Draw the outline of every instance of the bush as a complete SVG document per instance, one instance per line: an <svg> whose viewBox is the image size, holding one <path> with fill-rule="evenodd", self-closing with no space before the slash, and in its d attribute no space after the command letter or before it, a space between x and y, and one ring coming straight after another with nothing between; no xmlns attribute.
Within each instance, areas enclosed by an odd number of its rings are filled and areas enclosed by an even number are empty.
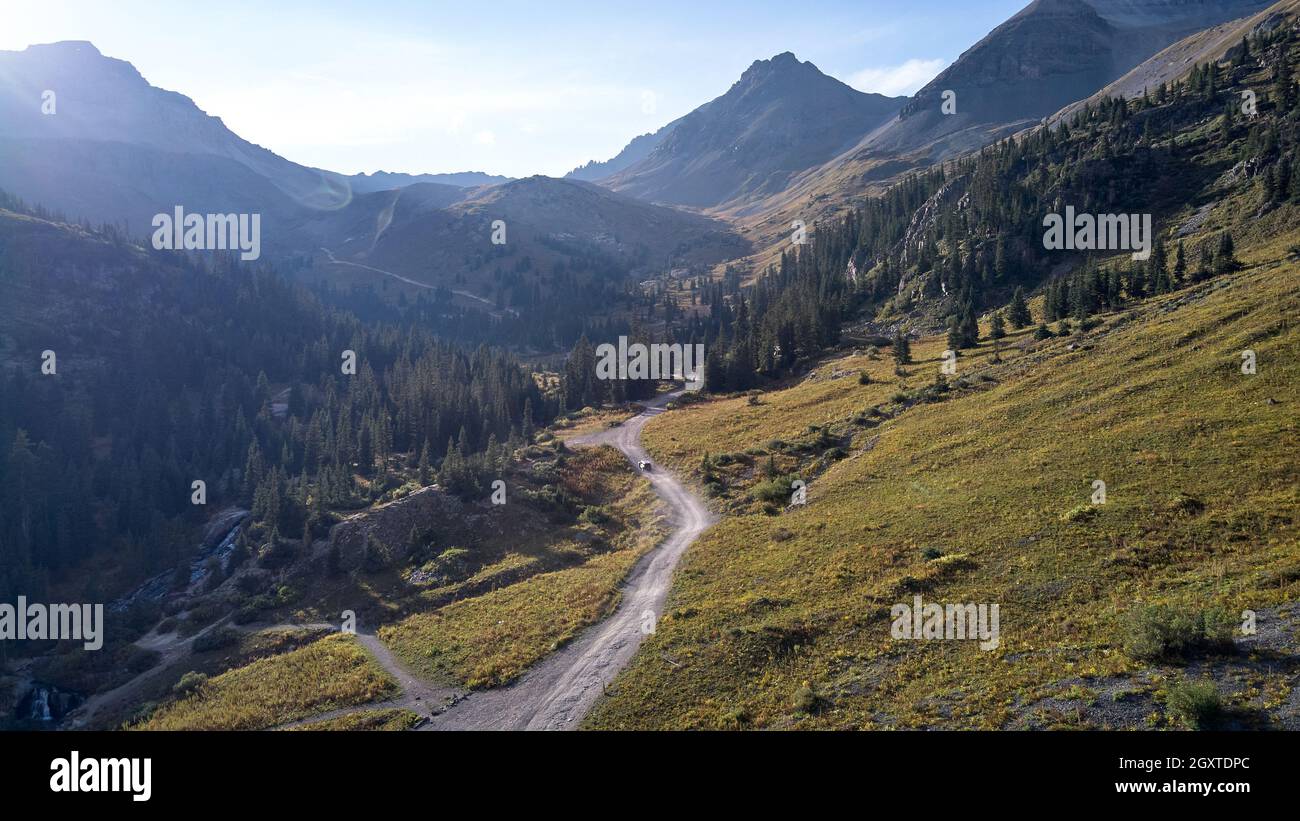
<svg viewBox="0 0 1300 821"><path fill-rule="evenodd" d="M284 540L272 537L260 550L258 554L258 566L265 569L272 570L283 568L293 561L296 551L293 545Z"/></svg>
<svg viewBox="0 0 1300 821"><path fill-rule="evenodd" d="M1235 648L1234 637L1238 623L1227 611L1216 608L1212 608L1202 611L1202 649L1207 652L1218 653L1231 653Z"/></svg>
<svg viewBox="0 0 1300 821"><path fill-rule="evenodd" d="M244 625L257 621L263 609L269 609L272 604L268 596L262 595L254 598L237 609L232 616L232 621L238 625Z"/></svg>
<svg viewBox="0 0 1300 821"><path fill-rule="evenodd" d="M1099 514L1099 508L1093 505L1085 503L1076 506L1060 516L1060 521L1067 523L1086 521L1093 518Z"/></svg>
<svg viewBox="0 0 1300 821"><path fill-rule="evenodd" d="M270 587L272 580L272 574L267 571L258 569L251 569L237 577L235 585L242 592L249 595L253 595L264 592Z"/></svg>
<svg viewBox="0 0 1300 821"><path fill-rule="evenodd" d="M1215 683L1209 680L1194 682L1185 680L1170 686L1166 703L1170 713L1179 718L1194 729L1203 729L1213 726L1225 711Z"/></svg>
<svg viewBox="0 0 1300 821"><path fill-rule="evenodd" d="M791 498L793 477L777 477L761 483L754 488L752 492L753 497L759 501L771 504L779 503L786 504Z"/></svg>
<svg viewBox="0 0 1300 821"><path fill-rule="evenodd" d="M1125 652L1134 659L1147 661L1183 659L1199 653L1212 652L1225 652L1232 649L1234 624L1225 612L1217 609L1201 610L1189 610L1162 605L1152 605L1135 611L1130 615L1124 646Z"/></svg>
<svg viewBox="0 0 1300 821"><path fill-rule="evenodd" d="M858 380L858 385L867 385L871 384L871 380L869 375L866 371L862 371L859 375Z"/></svg>
<svg viewBox="0 0 1300 821"><path fill-rule="evenodd" d="M225 627L209 631L195 638L192 644L192 651L196 653L207 652L231 646L239 642L241 633L233 628Z"/></svg>
<svg viewBox="0 0 1300 821"><path fill-rule="evenodd" d="M184 697L198 691L208 680L208 676L202 672L190 671L184 674L176 684L172 688L173 693L179 697Z"/></svg>
<svg viewBox="0 0 1300 821"><path fill-rule="evenodd" d="M809 683L805 683L795 691L792 700L792 706L796 712L806 714L811 714L817 711L820 705L821 700Z"/></svg>

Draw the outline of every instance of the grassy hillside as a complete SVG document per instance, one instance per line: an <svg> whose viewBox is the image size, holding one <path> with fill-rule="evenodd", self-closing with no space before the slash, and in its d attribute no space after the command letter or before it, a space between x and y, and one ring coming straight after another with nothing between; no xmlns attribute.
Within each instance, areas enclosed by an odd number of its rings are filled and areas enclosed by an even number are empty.
<svg viewBox="0 0 1300 821"><path fill-rule="evenodd" d="M1107 316L1086 334L1038 341L1029 328L1009 337L997 363L988 341L960 358L957 375L935 385L944 340L930 337L912 346L916 362L899 378L887 353L873 360L866 352L829 363L800 385L758 397L718 400L663 415L646 427L646 443L658 459L693 472L731 513L688 552L658 630L587 722L595 728L1204 726L1213 711L1189 708L1189 684L1206 675L1222 701L1219 724L1297 726L1295 615L1279 606L1300 594L1300 547L1297 543L1297 360L1300 270L1290 236L1257 245L1241 256L1247 268ZM892 640L890 608L919 594L928 602L1000 604L1001 646L983 652L971 641ZM768 490L795 477L808 481L806 506L785 507L789 497ZM1248 608L1258 613L1258 634L1242 636L1238 615ZM1259 372L1242 374L1242 350L1255 350ZM1093 481L1106 482L1106 503L1092 505ZM1227 631L1235 640L1235 655L1216 642Z"/></svg>
<svg viewBox="0 0 1300 821"><path fill-rule="evenodd" d="M371 701L396 694L397 686L353 638L334 634L288 653L257 661L247 666L226 672L199 685L192 694L162 708L139 727L148 730L240 730L263 729L337 708Z"/></svg>
<svg viewBox="0 0 1300 821"><path fill-rule="evenodd" d="M610 542L571 542L548 550L566 550L571 557L567 567L549 572L514 571L514 567L490 567L481 572L498 573L508 581L478 587L486 592L439 607L429 607L381 630L380 637L411 670L427 678L456 681L471 687L492 687L510 682L535 663L614 610L620 598L618 587L639 558L654 545L663 530L654 515L656 500L647 483L633 475L623 456L605 447L582 457L601 459L601 472L589 471L588 481L598 480L609 503L588 508L583 518L612 532ZM506 564L529 560L522 552L504 558ZM567 481L577 486L578 476Z"/></svg>

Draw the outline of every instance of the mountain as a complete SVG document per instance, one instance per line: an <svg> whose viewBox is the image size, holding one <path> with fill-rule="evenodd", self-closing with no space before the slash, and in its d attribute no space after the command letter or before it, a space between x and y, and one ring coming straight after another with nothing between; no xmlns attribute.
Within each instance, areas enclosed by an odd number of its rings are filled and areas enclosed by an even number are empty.
<svg viewBox="0 0 1300 821"><path fill-rule="evenodd" d="M354 195L422 182L446 182L462 187L505 180L482 174L424 175L387 174L346 176L297 164L236 135L218 118L205 113L187 96L152 86L129 62L104 56L90 42L69 41L0 52L0 184L1 189L79 219L126 225L135 237L148 233L152 216L181 204L189 212L262 213L264 244L274 252L300 251L311 247L312 238L295 234L292 229L315 213L327 213L346 206ZM43 111L46 90L54 92L49 114Z"/></svg>
<svg viewBox="0 0 1300 821"><path fill-rule="evenodd" d="M739 214L760 247L775 249L788 237L791 220L817 221L830 219L862 196L879 194L908 172L978 148L1032 126L1071 103L1085 99L1170 44L1208 28L1255 13L1271 4L1262 0L1036 0L976 43L904 105L898 115L873 130L848 150L822 164L794 176L786 187ZM955 114L944 114L945 91L954 92Z"/></svg>
<svg viewBox="0 0 1300 821"><path fill-rule="evenodd" d="M489 174L482 172L466 172L431 174L412 174L378 171L370 175L363 173L352 175L346 178L354 193L363 193L394 189L420 183L427 183L467 188L497 184L509 181L510 177Z"/></svg>
<svg viewBox="0 0 1300 821"><path fill-rule="evenodd" d="M706 488L722 519L693 545L672 592L674 614L614 684L584 725L593 729L1300 729L1300 705L1241 684L1266 679L1286 690L1267 648L1293 648L1300 615L1292 606L1300 586L1300 497L1295 494L1297 362L1300 261L1300 3L1287 1L1247 26L1249 59L1236 49L1211 63L1187 64L1177 88L1091 106L1056 128L1039 128L910 179L813 236L744 306L744 322L719 323L715 339L733 339L729 353L711 345L705 388L722 372L723 389L645 426L644 445L658 470L683 472ZM1045 248L1043 217L1070 206L1095 213L1150 215L1149 258L1135 261L1125 241L1094 252ZM1003 621L990 642L922 641L898 617L921 601L1001 603ZM796 333L836 305L854 305L835 350ZM1179 703L1191 687L1202 688L1213 708L1197 711ZM925 320L934 309L962 320L945 333ZM807 356L782 374L769 350ZM776 379L737 381L754 362ZM1242 91L1258 91L1257 111L1242 111Z"/></svg>
<svg viewBox="0 0 1300 821"><path fill-rule="evenodd" d="M611 189L653 201L703 208L759 197L782 190L794 174L833 158L899 109L904 100L859 92L787 52L752 64L730 90L677 121L647 156L604 181Z"/></svg>
<svg viewBox="0 0 1300 821"><path fill-rule="evenodd" d="M1144 91L1152 93L1162 84L1168 84L1183 78L1196 64L1223 59L1230 53L1238 49L1244 36L1273 31L1286 24L1300 12L1300 0L1285 0L1249 16L1213 26L1182 39L1143 62L1092 95L1070 104L1048 118L1048 123L1055 123L1072 116L1087 105L1097 105L1109 97L1137 98L1143 95Z"/></svg>
<svg viewBox="0 0 1300 821"><path fill-rule="evenodd" d="M923 149L933 160L976 148L1097 91L1155 53L1186 36L1223 22L1256 13L1270 5L1270 0L1036 0L977 43L916 94L901 111L899 119L864 139L850 156L900 154ZM944 92L955 92L956 114L943 113Z"/></svg>
<svg viewBox="0 0 1300 821"><path fill-rule="evenodd" d="M477 190L463 200L445 186L420 186L360 196L314 229L333 238L325 243L333 260L321 265L358 264L412 280L416 287L446 287L502 307L530 308L570 285L584 290L594 281L617 285L625 278L665 273L675 268L703 268L748 253L750 247L725 223L666 207L650 204L583 181L535 176ZM504 243L493 244L494 221L504 222Z"/></svg>
<svg viewBox="0 0 1300 821"><path fill-rule="evenodd" d="M655 132L644 134L634 138L614 157L605 161L592 161L569 172L564 178L588 181L597 181L612 175L648 157L663 141L680 120L667 125Z"/></svg>

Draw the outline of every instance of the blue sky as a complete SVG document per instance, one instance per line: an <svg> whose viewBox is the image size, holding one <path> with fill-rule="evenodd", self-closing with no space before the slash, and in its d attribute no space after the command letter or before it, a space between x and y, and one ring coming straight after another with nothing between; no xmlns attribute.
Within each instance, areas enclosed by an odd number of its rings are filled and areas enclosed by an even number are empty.
<svg viewBox="0 0 1300 821"><path fill-rule="evenodd" d="M634 136L655 129L724 92L752 62L787 50L861 90L901 95L913 92L1028 0L887 0L768 2L660 0L654 3L590 2L344 2L281 0L211 3L80 0L4 1L0 50L65 39L91 40L104 54L131 61L152 84L186 94L241 135L295 161L347 173L379 170L421 172L476 170L518 176L539 173L558 175L591 159L608 159Z"/></svg>

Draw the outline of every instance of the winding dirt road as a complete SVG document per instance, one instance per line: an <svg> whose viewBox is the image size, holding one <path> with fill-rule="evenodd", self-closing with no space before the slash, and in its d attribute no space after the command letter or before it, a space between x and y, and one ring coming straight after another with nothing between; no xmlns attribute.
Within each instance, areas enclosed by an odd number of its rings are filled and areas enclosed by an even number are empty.
<svg viewBox="0 0 1300 821"><path fill-rule="evenodd" d="M672 531L664 541L640 560L624 582L621 600L614 613L532 668L515 683L502 689L472 692L421 729L442 730L467 729L542 730L575 729L617 673L630 661L644 638L643 626L660 617L676 565L688 546L716 519L701 499L668 472L656 466L646 476L671 513ZM620 426L570 440L573 445L611 444L619 449L634 463L651 459L639 442L643 425L679 394L666 394L647 404L649 409Z"/></svg>

